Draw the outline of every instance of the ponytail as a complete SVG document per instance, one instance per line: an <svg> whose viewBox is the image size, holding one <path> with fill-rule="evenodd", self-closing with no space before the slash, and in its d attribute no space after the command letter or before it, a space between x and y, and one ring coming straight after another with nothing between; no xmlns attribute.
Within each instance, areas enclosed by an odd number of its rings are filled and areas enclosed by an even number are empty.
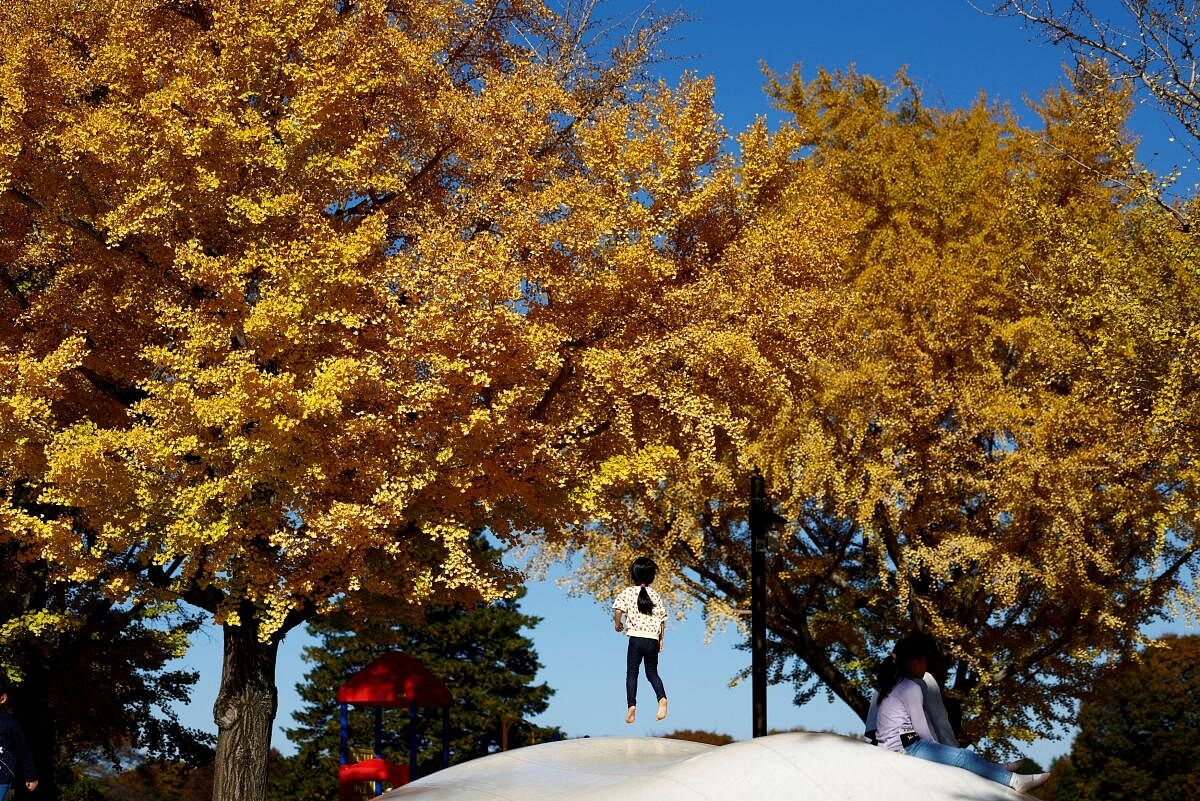
<svg viewBox="0 0 1200 801"><path fill-rule="evenodd" d="M630 573L633 583L640 585L640 591L638 595L637 602L639 612L648 615L652 613L655 605L647 590L647 585L653 581L656 575L656 565L653 560L644 556L636 559L630 567Z"/></svg>
<svg viewBox="0 0 1200 801"><path fill-rule="evenodd" d="M643 614L649 615L653 612L654 606L653 602L648 593L645 585L642 585L637 599L638 610Z"/></svg>
<svg viewBox="0 0 1200 801"><path fill-rule="evenodd" d="M874 672L875 685L880 702L891 692L902 677L894 653L889 653L886 658L877 665Z"/></svg>

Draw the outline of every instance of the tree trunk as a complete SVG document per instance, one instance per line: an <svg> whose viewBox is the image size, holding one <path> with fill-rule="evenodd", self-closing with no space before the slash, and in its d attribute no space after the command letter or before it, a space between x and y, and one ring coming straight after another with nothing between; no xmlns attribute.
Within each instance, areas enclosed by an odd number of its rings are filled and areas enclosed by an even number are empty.
<svg viewBox="0 0 1200 801"><path fill-rule="evenodd" d="M245 614L239 626L223 625L224 655L220 690L214 708L214 718L219 730L214 768L213 801L262 801L266 798L268 775L267 768L273 723L277 709L277 693L275 676L278 642L274 637L267 643L259 642L253 614Z"/></svg>

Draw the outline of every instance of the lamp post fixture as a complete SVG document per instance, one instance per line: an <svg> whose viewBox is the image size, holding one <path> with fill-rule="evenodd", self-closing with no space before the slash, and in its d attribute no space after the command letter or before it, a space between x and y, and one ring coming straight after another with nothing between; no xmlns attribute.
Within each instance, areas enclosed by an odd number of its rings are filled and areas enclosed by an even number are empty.
<svg viewBox="0 0 1200 801"><path fill-rule="evenodd" d="M752 702L753 712L752 737L766 736L767 730L766 630L765 609L766 598L765 583L765 551L769 529L787 521L774 511L766 492L764 478L756 466L750 475L748 520L751 538L751 604Z"/></svg>

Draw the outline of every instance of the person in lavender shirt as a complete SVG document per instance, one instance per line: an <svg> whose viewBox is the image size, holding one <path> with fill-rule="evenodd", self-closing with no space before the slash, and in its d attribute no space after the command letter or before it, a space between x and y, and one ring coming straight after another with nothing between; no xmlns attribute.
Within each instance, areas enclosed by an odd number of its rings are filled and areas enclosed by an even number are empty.
<svg viewBox="0 0 1200 801"><path fill-rule="evenodd" d="M940 685L931 668L921 677L924 686L923 707L932 731L937 742L954 747L959 747L956 729L950 718ZM877 690L872 696L865 724L865 737L872 744L878 744L876 735L878 711L880 696ZM928 662L932 662L937 654L937 647L933 637L923 633L917 633L910 636L915 640L915 644L925 649ZM1021 759L1016 761L1011 765L1018 766L1025 761Z"/></svg>
<svg viewBox="0 0 1200 801"><path fill-rule="evenodd" d="M876 736L880 747L930 761L962 768L1021 792L1026 792L1045 783L1051 774L1020 775L1003 766L988 761L968 750L939 742L927 717L924 706L926 690L924 680L929 655L926 638L912 636L898 640L893 651L880 667L878 674L880 700L876 724Z"/></svg>

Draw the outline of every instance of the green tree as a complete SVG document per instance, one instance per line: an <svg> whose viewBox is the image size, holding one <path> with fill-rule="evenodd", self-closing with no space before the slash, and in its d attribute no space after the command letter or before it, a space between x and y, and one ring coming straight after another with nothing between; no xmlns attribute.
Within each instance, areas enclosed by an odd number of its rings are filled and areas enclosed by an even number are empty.
<svg viewBox="0 0 1200 801"><path fill-rule="evenodd" d="M29 737L40 775L39 797L47 800L72 795L71 786L84 781L83 771L89 763L115 764L132 751L156 759L202 762L211 756L212 736L181 726L171 705L187 701L197 673L172 668L170 662L183 654L196 619L178 613L173 604L115 604L95 582L51 582L45 565L15 559L16 544L0 545L0 585L6 590L0 598L0 664L14 684L11 702Z"/></svg>
<svg viewBox="0 0 1200 801"><path fill-rule="evenodd" d="M1200 723L1200 636L1168 637L1145 649L1140 658L1128 660L1114 673L1098 683L1093 694L1082 702L1079 715L1079 731L1070 754L1073 784L1071 799L1082 801L1189 801L1200 797L1200 745L1193 735Z"/></svg>
<svg viewBox="0 0 1200 801"><path fill-rule="evenodd" d="M553 691L545 682L533 683L540 665L532 642L522 631L534 627L540 619L521 613L517 598L489 604L435 604L420 618L380 615L364 620L339 611L307 627L321 644L304 649L304 659L312 665L297 688L305 706L293 715L298 725L287 732L299 751L272 777L271 798L316 799L335 797L339 744L337 689L356 671L387 651L400 651L419 659L446 683L455 699L450 712L450 757L453 764L500 750L503 725L509 721L509 747L561 736L561 731L526 724L523 720L545 710ZM442 717L439 710L418 710L419 775L440 768ZM391 761L406 765L408 710L384 710L384 755ZM373 732L373 710L350 708L351 746L368 747Z"/></svg>

